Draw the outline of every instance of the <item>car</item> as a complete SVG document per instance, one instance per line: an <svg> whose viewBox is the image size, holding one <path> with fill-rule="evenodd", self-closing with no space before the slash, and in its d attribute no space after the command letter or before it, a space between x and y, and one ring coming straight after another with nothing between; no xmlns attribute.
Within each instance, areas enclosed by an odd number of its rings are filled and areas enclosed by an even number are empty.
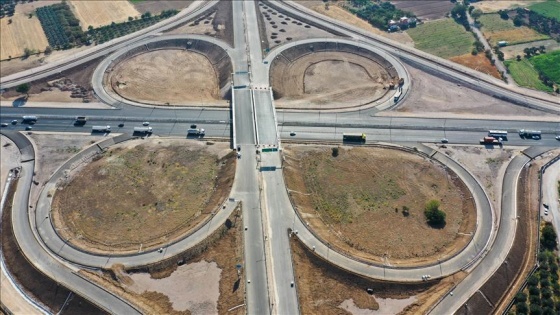
<svg viewBox="0 0 560 315"><path fill-rule="evenodd" d="M7 127L8 125L8 123L2 123L0 126L3 127Z"/></svg>
<svg viewBox="0 0 560 315"><path fill-rule="evenodd" d="M241 157L241 153L238 152L237 154L237 158L240 159Z"/></svg>
<svg viewBox="0 0 560 315"><path fill-rule="evenodd" d="M12 120L11 123L13 125L15 125L19 122L16 120Z"/></svg>
<svg viewBox="0 0 560 315"><path fill-rule="evenodd" d="M560 141L560 136L556 136L555 139Z"/></svg>
<svg viewBox="0 0 560 315"><path fill-rule="evenodd" d="M117 126L120 128L124 127L124 123L121 123Z"/></svg>
<svg viewBox="0 0 560 315"><path fill-rule="evenodd" d="M290 134L290 136L296 136L296 132L295 131L291 131Z"/></svg>
<svg viewBox="0 0 560 315"><path fill-rule="evenodd" d="M25 130L29 130L27 131L32 130L32 126L29 125L25 127Z"/></svg>
<svg viewBox="0 0 560 315"><path fill-rule="evenodd" d="M441 143L447 143L450 141L446 138L442 138L441 141Z"/></svg>
<svg viewBox="0 0 560 315"><path fill-rule="evenodd" d="M544 211L544 215L548 216L546 215L548 215L548 211L546 208Z"/></svg>
<svg viewBox="0 0 560 315"><path fill-rule="evenodd" d="M150 124L150 123L146 121L147 122L143 122L142 125L145 126L149 126Z"/></svg>
<svg viewBox="0 0 560 315"><path fill-rule="evenodd" d="M197 127L197 125L195 124L193 124L191 125L190 126L191 129L196 129Z"/></svg>
<svg viewBox="0 0 560 315"><path fill-rule="evenodd" d="M239 144L237 147L237 151L240 152L241 151L241 147Z"/></svg>

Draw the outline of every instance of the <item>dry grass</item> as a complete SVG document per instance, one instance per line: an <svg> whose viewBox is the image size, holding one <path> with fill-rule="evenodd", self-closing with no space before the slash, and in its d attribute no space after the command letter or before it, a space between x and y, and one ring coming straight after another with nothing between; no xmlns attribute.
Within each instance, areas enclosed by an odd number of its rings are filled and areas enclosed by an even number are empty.
<svg viewBox="0 0 560 315"><path fill-rule="evenodd" d="M49 44L38 19L34 14L32 18L30 18L26 15L17 12L13 17L7 17L0 19L0 60L5 60L9 58L16 58L24 55L24 49L26 48L39 51L43 51ZM12 23L8 23L11 19Z"/></svg>
<svg viewBox="0 0 560 315"><path fill-rule="evenodd" d="M484 73L499 79L501 79L501 76L499 72L496 67L492 65L488 59L484 54L473 55L471 54L466 54L459 56L450 58L450 60L473 69Z"/></svg>
<svg viewBox="0 0 560 315"><path fill-rule="evenodd" d="M547 39L550 37L536 32L536 31L525 26L522 26L517 28L497 31L488 31L490 32L483 31L484 35L488 40L491 46L496 46L499 41L506 41L510 44L514 45L513 44L529 42Z"/></svg>
<svg viewBox="0 0 560 315"><path fill-rule="evenodd" d="M446 256L463 248L470 237L464 234L474 230L476 212L473 204L468 199L470 192L456 176L434 162L412 154L390 149L353 148L341 147L339 157L332 157L330 148L322 147L290 146L285 151L287 158L285 170L289 189L299 192L290 194L304 218L321 237L338 248L366 259L381 261L385 254L390 264L411 265L429 262ZM442 209L446 212L446 227L439 229L431 228L426 223L423 211L425 203L432 199L440 200ZM409 207L409 216L403 214L403 207Z"/></svg>
<svg viewBox="0 0 560 315"><path fill-rule="evenodd" d="M145 249L181 236L214 211L230 191L235 169L235 157L231 153L221 158L203 148L195 149L185 141L166 146L152 145L141 145L126 149L119 147L110 149L98 160L84 167L71 182L60 188L54 196L53 211L60 215L53 215L53 219L61 232L78 246L101 252L128 251L138 251L141 245Z"/></svg>
<svg viewBox="0 0 560 315"><path fill-rule="evenodd" d="M165 105L180 105L189 102L207 102L220 100L218 81L215 69L207 58L199 53L177 49L149 52L138 55L119 63L111 73L109 77L113 90L124 98L145 103ZM228 105L224 101L224 106Z"/></svg>
<svg viewBox="0 0 560 315"><path fill-rule="evenodd" d="M128 20L128 17L136 17L141 15L129 1L97 1L99 0L91 1L78 0L76 1L68 1L76 17L80 20L82 29L87 30L89 26L97 27L111 24L113 22L123 22Z"/></svg>
<svg viewBox="0 0 560 315"><path fill-rule="evenodd" d="M475 8L479 8L485 13L497 12L500 10L506 10L515 8L520 7L527 7L532 4L545 1L546 0L513 0L515 1L509 0L491 1L485 0L487 1L480 1L471 3Z"/></svg>

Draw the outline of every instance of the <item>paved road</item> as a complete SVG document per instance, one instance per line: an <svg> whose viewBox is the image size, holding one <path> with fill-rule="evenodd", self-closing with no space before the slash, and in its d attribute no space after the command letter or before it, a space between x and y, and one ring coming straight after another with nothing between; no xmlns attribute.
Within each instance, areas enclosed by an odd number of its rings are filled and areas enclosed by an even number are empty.
<svg viewBox="0 0 560 315"><path fill-rule="evenodd" d="M22 170L16 193L14 197L12 218L15 237L21 249L28 259L40 270L71 290L89 299L102 308L111 313L120 314L140 314L140 312L126 302L106 291L102 288L89 282L67 267L52 257L52 254L46 251L38 242L29 223L28 211L28 204L30 188L33 178L35 164L33 147L28 139L18 133L1 132L15 142L21 153L21 160Z"/></svg>

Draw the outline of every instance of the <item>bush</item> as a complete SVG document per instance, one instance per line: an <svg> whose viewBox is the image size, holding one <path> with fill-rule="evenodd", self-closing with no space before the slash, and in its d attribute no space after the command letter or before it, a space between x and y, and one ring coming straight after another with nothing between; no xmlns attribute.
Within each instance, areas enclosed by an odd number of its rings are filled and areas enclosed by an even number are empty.
<svg viewBox="0 0 560 315"><path fill-rule="evenodd" d="M440 204L439 201L435 200L430 200L426 205L424 213L427 221L429 225L436 227L442 227L445 225L446 213L439 209Z"/></svg>
<svg viewBox="0 0 560 315"><path fill-rule="evenodd" d="M528 307L526 303L524 302L519 302L515 304L517 305L516 306L517 314L527 314L528 312Z"/></svg>
<svg viewBox="0 0 560 315"><path fill-rule="evenodd" d="M539 281L538 277L534 274L530 276L527 280L527 284L530 286L535 286L537 285Z"/></svg>
<svg viewBox="0 0 560 315"><path fill-rule="evenodd" d="M333 149L332 147L332 155L333 157L337 157L339 154L339 149L338 147L334 147Z"/></svg>
<svg viewBox="0 0 560 315"><path fill-rule="evenodd" d="M557 236L552 224L551 224L547 222L545 226L543 227L541 235L541 246L546 249L550 250L554 250L556 247L556 240Z"/></svg>
<svg viewBox="0 0 560 315"><path fill-rule="evenodd" d="M515 301L518 302L526 302L527 300L527 295L523 292L518 292L515 297Z"/></svg>
<svg viewBox="0 0 560 315"><path fill-rule="evenodd" d="M17 85L16 92L23 94L27 94L29 91L31 87L30 87L29 83L25 83L18 86Z"/></svg>

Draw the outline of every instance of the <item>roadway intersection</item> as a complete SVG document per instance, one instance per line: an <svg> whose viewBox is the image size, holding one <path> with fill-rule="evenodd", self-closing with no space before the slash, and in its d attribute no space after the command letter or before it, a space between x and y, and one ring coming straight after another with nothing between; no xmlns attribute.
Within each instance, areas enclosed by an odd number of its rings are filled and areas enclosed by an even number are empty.
<svg viewBox="0 0 560 315"><path fill-rule="evenodd" d="M441 276L455 272L467 263L477 265L467 279L457 287L455 299L445 298L432 312L440 315L451 309L457 309L491 273L507 255L515 228L510 217L502 216L499 230L490 238L491 227L482 231L481 238L465 251L463 260L412 270L402 270L368 265L330 250L317 240L295 214L288 197L282 175L281 151L268 153L254 151L266 147L282 148L282 141L290 139L339 142L343 132L366 132L369 141L398 143L437 142L444 137L457 144L476 144L488 129L536 129L544 131L541 140L529 140L511 136L506 145L539 146L543 152L559 144L553 137L560 133L560 120L554 113L540 121L523 121L381 117L372 117L380 108L344 112L326 111L320 112L276 111L268 80L269 63L264 63L258 29L256 8L254 1L233 1L234 19L234 49L218 42L230 55L234 69L232 110L189 108L175 108L137 107L132 104L105 96L101 98L115 109L96 109L2 108L0 119L4 122L30 114L39 116L39 122L33 126L33 131L87 132L90 125L112 125L114 132L128 134L143 121L150 121L156 135L184 137L189 124L196 123L207 130L207 137L232 138L234 147L241 146L242 157L239 161L236 179L231 196L243 203L243 219L247 229L245 233L245 268L247 284L247 309L249 314L299 314L297 291L291 284L294 279L290 254L288 230L296 231L305 244L317 247L317 253L343 268L377 278L404 281L419 281L419 276L428 273ZM34 232L25 228L28 192L34 165L31 158L24 166L23 179L18 186L18 201L13 207L20 210L18 241L27 243L25 252L36 251L37 258L46 261L40 268L77 292L96 301L105 309L121 314L133 312L128 305L97 286L86 284L50 255L55 254L77 264L101 267L105 257L92 260L93 254L74 252L43 225L48 223L39 212L36 218L37 229L48 250L30 238ZM509 99L514 103L555 113L560 112L559 105L545 96L526 96L506 88L502 84L463 69L459 70L407 48L397 52L397 57L416 63L477 89ZM520 170L529 160L525 155L512 161L504 180L502 211L515 218L515 184ZM334 25L325 18L317 18L306 12L306 18L345 33L359 41L355 45L369 45L395 51L391 44L375 41L344 26ZM110 261L131 265L140 265L164 258L153 252L131 257L112 257ZM141 45L153 39L154 31L104 50L102 46L94 53L103 55L134 43ZM172 244L164 255L170 256L200 241L204 235L195 233L182 243ZM3 87L16 85L34 75L27 73L20 80L16 75L2 79ZM274 3L297 17L303 14L294 3ZM73 126L74 116L89 116L88 125L80 127ZM11 131L21 131L24 127L19 123L2 129L18 139ZM472 190L481 190L467 173L462 176ZM220 211L221 219L216 218L211 229L217 228L228 211ZM477 202L479 212L487 199L482 191ZM490 209L485 209L487 218L479 216L479 220L494 222ZM201 7L196 14L208 9L210 4L195 3ZM47 204L39 204L38 209L49 209ZM419 144L411 144L422 150L428 149ZM267 60L282 50L272 51ZM214 39L195 37L215 43ZM21 138L17 144L27 147ZM123 128L114 128L122 122ZM257 171L263 167L270 171ZM41 72L37 77L51 72ZM293 130L297 136L289 136ZM77 63L68 62L68 67Z"/></svg>

